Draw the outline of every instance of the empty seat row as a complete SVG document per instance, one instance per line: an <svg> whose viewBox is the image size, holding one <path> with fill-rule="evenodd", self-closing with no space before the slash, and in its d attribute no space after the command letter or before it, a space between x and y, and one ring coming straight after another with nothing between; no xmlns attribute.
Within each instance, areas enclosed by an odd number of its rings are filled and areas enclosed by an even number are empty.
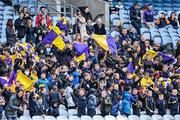
<svg viewBox="0 0 180 120"><path fill-rule="evenodd" d="M174 117L170 115L164 115L163 117L159 115L152 115L152 117L151 117L147 115L142 115L139 117L135 115L131 115L127 117L125 116L119 115L116 117L109 115L108 115L104 117L100 116L101 115L96 115L92 117L88 116L84 115L86 116L77 117L79 116L68 116L70 117L63 116L59 116L56 118L52 116L33 116L32 118L28 116L22 116L21 115L20 120L178 120L180 119L180 115L175 115Z"/></svg>

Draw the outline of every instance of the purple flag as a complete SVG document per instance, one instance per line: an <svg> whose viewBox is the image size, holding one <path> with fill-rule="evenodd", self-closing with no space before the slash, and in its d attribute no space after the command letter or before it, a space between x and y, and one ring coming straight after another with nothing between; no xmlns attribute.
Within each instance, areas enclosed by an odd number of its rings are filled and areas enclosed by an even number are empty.
<svg viewBox="0 0 180 120"><path fill-rule="evenodd" d="M84 53L85 53L87 59L89 56L89 54L88 45L83 43L77 42L75 42L74 45L74 47L76 51L78 56Z"/></svg>
<svg viewBox="0 0 180 120"><path fill-rule="evenodd" d="M6 82L7 84L7 80L3 79L5 78L0 77L0 86L3 86Z"/></svg>
<svg viewBox="0 0 180 120"><path fill-rule="evenodd" d="M135 71L133 67L132 61L131 63L130 61L127 67L130 73L133 74Z"/></svg>
<svg viewBox="0 0 180 120"><path fill-rule="evenodd" d="M66 30L67 32L68 29L67 24L68 23L64 22L65 18L61 20L57 23L57 27L58 26L60 30Z"/></svg>
<svg viewBox="0 0 180 120"><path fill-rule="evenodd" d="M17 75L14 70L11 72L11 74L9 80L7 84L9 85L7 86L11 86L13 83L14 80L15 82L16 78Z"/></svg>
<svg viewBox="0 0 180 120"><path fill-rule="evenodd" d="M115 44L115 39L111 36L107 35L106 39L108 46L109 50L113 53L116 53L117 49L116 42Z"/></svg>

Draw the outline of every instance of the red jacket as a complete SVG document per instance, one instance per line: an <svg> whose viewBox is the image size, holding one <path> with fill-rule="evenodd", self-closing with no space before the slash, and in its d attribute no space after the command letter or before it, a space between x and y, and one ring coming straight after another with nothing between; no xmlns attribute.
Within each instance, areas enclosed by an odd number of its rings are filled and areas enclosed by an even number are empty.
<svg viewBox="0 0 180 120"><path fill-rule="evenodd" d="M42 16L44 15L40 14L36 17L36 19L35 26L38 27L42 19ZM48 15L46 15L46 22L48 23L46 23L49 29L50 26L52 26L51 17Z"/></svg>

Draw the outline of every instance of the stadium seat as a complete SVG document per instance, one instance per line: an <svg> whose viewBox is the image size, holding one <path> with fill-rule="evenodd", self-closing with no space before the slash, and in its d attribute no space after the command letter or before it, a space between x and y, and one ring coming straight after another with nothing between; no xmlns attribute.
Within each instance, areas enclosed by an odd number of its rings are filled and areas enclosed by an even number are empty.
<svg viewBox="0 0 180 120"><path fill-rule="evenodd" d="M53 116L46 116L45 115L44 120L55 120L57 119Z"/></svg>
<svg viewBox="0 0 180 120"><path fill-rule="evenodd" d="M41 116L34 116L33 115L32 120L43 120L45 119Z"/></svg>
<svg viewBox="0 0 180 120"><path fill-rule="evenodd" d="M61 109L67 110L66 109L66 107L64 105L60 104L59 107Z"/></svg>
<svg viewBox="0 0 180 120"><path fill-rule="evenodd" d="M145 33L141 34L147 39L150 40L151 36L150 38L150 33Z"/></svg>
<svg viewBox="0 0 180 120"><path fill-rule="evenodd" d="M129 115L128 118L128 120L141 120L138 116L134 115Z"/></svg>
<svg viewBox="0 0 180 120"><path fill-rule="evenodd" d="M140 28L141 34L142 35L144 33L149 33L149 29L147 28Z"/></svg>
<svg viewBox="0 0 180 120"><path fill-rule="evenodd" d="M155 36L153 39L154 43L160 43L161 45L162 41L161 37Z"/></svg>
<svg viewBox="0 0 180 120"><path fill-rule="evenodd" d="M171 37L166 36L162 36L162 44L165 45L171 43L172 43L172 41Z"/></svg>
<svg viewBox="0 0 180 120"><path fill-rule="evenodd" d="M171 115L164 115L163 118L165 120L174 120L174 117Z"/></svg>
<svg viewBox="0 0 180 120"><path fill-rule="evenodd" d="M125 116L119 115L115 118L118 120L127 120L129 119Z"/></svg>
<svg viewBox="0 0 180 120"><path fill-rule="evenodd" d="M174 116L175 120L180 120L180 114Z"/></svg>
<svg viewBox="0 0 180 120"><path fill-rule="evenodd" d="M158 32L151 32L151 39L153 39L155 37L161 37L160 33Z"/></svg>
<svg viewBox="0 0 180 120"><path fill-rule="evenodd" d="M163 117L160 115L152 115L152 120L163 120Z"/></svg>
<svg viewBox="0 0 180 120"><path fill-rule="evenodd" d="M148 115L141 115L140 118L142 120L151 120L151 117Z"/></svg>
<svg viewBox="0 0 180 120"><path fill-rule="evenodd" d="M59 109L60 116L67 116L68 118L69 115L67 111L63 109Z"/></svg>
<svg viewBox="0 0 180 120"><path fill-rule="evenodd" d="M113 26L118 26L120 22L120 18L113 18L115 19L111 19L113 20L111 21Z"/></svg>
<svg viewBox="0 0 180 120"><path fill-rule="evenodd" d="M156 28L150 28L150 30L149 28L150 32L158 32L160 31Z"/></svg>
<svg viewBox="0 0 180 120"><path fill-rule="evenodd" d="M99 115L95 115L94 117L93 115L93 120L104 120L104 118L103 117Z"/></svg>
<svg viewBox="0 0 180 120"><path fill-rule="evenodd" d="M77 116L69 116L69 120L82 120Z"/></svg>
<svg viewBox="0 0 180 120"><path fill-rule="evenodd" d="M177 32L177 30L173 28L169 28L168 30L169 34L171 32Z"/></svg>
<svg viewBox="0 0 180 120"><path fill-rule="evenodd" d="M59 116L58 115L57 120L67 120L69 119L65 116Z"/></svg>
<svg viewBox="0 0 180 120"><path fill-rule="evenodd" d="M18 119L21 120L31 120L31 117L29 116L22 116Z"/></svg>
<svg viewBox="0 0 180 120"><path fill-rule="evenodd" d="M172 39L173 48L176 49L177 41L180 40L180 37L176 36L173 36Z"/></svg>
<svg viewBox="0 0 180 120"><path fill-rule="evenodd" d="M116 118L115 117L110 115L106 115L104 118L106 119L104 120L116 120Z"/></svg>
<svg viewBox="0 0 180 120"><path fill-rule="evenodd" d="M4 6L4 2L0 1L0 6Z"/></svg>
<svg viewBox="0 0 180 120"><path fill-rule="evenodd" d="M68 112L69 116L77 115L77 109L69 109Z"/></svg>
<svg viewBox="0 0 180 120"><path fill-rule="evenodd" d="M85 116L81 116L81 120L94 120L89 116L83 115Z"/></svg>

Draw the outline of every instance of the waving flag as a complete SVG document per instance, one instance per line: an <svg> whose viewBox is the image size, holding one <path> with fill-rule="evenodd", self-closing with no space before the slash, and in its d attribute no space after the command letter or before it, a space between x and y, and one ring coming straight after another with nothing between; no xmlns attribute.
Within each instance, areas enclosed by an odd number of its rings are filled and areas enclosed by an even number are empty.
<svg viewBox="0 0 180 120"><path fill-rule="evenodd" d="M131 74L133 78L135 76L136 76L134 68L132 61L131 62L130 61L127 67L127 68Z"/></svg>
<svg viewBox="0 0 180 120"><path fill-rule="evenodd" d="M77 58L77 62L79 62L88 58L89 56L88 45L84 43L76 42L74 43L74 47L77 53L78 57Z"/></svg>
<svg viewBox="0 0 180 120"><path fill-rule="evenodd" d="M61 50L63 50L65 47L65 43L62 36L60 36L61 32L59 28L58 27L54 27L45 37L43 40L43 43L46 44L53 44L54 45Z"/></svg>
<svg viewBox="0 0 180 120"><path fill-rule="evenodd" d="M158 56L157 54L158 57L162 57L164 63L167 64L167 63L172 64L170 63L174 64L178 61L172 56L167 54L161 53L163 52L158 52Z"/></svg>
<svg viewBox="0 0 180 120"><path fill-rule="evenodd" d="M67 21L65 17L61 17L60 20L56 25L57 26L58 26L60 30L66 30L67 32L68 28L67 25Z"/></svg>
<svg viewBox="0 0 180 120"><path fill-rule="evenodd" d="M115 40L112 36L106 35L100 35L94 34L92 37L96 42L99 46L101 46L104 50L109 51L113 52L111 53L116 53L117 49L116 42L115 44Z"/></svg>
<svg viewBox="0 0 180 120"><path fill-rule="evenodd" d="M147 50L143 57L143 60L148 57L152 60L153 60L156 55L157 57L158 52L156 52L152 50Z"/></svg>
<svg viewBox="0 0 180 120"><path fill-rule="evenodd" d="M1 77L0 78L0 86L2 86L7 83L7 80L5 78Z"/></svg>
<svg viewBox="0 0 180 120"><path fill-rule="evenodd" d="M34 83L33 80L32 80L25 75L20 71L18 71L16 75L15 80L10 86L8 85L13 92L15 92L15 83L14 85L15 81L19 81L20 83L24 85L24 90L26 91L30 91Z"/></svg>

